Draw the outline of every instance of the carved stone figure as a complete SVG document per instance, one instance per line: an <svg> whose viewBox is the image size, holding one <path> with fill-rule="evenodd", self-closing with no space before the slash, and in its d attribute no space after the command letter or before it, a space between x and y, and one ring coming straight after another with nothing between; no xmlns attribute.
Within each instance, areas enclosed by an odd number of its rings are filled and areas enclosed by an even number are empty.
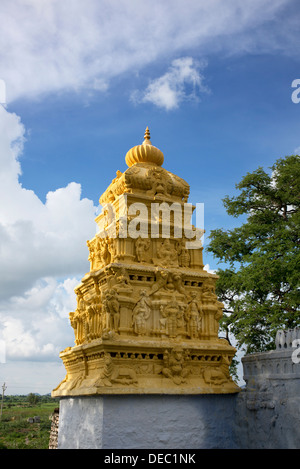
<svg viewBox="0 0 300 469"><path fill-rule="evenodd" d="M163 356L164 366L162 370L162 374L166 377L171 379L176 385L179 385L186 382L186 378L189 373L189 369L185 365L185 358L183 349L180 347L174 347L170 352L167 350L165 351Z"/></svg>
<svg viewBox="0 0 300 469"><path fill-rule="evenodd" d="M180 273L174 272L176 273L172 273L172 281L174 285L174 287L177 291L185 296L186 296L186 291L184 288L182 278L183 277L181 273Z"/></svg>
<svg viewBox="0 0 300 469"><path fill-rule="evenodd" d="M105 352L104 357L104 367L101 374L100 378L95 382L95 386L99 387L103 386L110 387L115 383L125 385L132 385L136 386L138 382L137 377L135 371L132 367L116 365L114 364L110 354Z"/></svg>
<svg viewBox="0 0 300 469"><path fill-rule="evenodd" d="M100 296L94 293L91 297L86 300L86 321L88 325L86 329L86 335L88 341L95 339L101 336L102 326L101 318L100 314L101 306L100 300Z"/></svg>
<svg viewBox="0 0 300 469"><path fill-rule="evenodd" d="M212 385L220 385L224 383L228 380L228 378L223 371L219 368L213 367L214 368L209 368L205 369L203 374L204 380L207 384Z"/></svg>
<svg viewBox="0 0 300 469"><path fill-rule="evenodd" d="M77 307L75 312L70 312L69 315L71 326L73 327L75 336L75 345L79 345L83 343L86 338L85 327L86 318L85 320L86 308L86 303L80 290L79 290L77 294Z"/></svg>
<svg viewBox="0 0 300 469"><path fill-rule="evenodd" d="M165 318L165 321L161 320L161 324L165 327L165 331L167 335L171 338L176 338L178 331L178 324L182 320L183 314L182 310L175 298L173 298L165 307L161 306L161 313L163 318Z"/></svg>
<svg viewBox="0 0 300 469"><path fill-rule="evenodd" d="M168 267L174 266L178 266L178 255L177 251L173 245L172 244L169 238L165 238L162 242L157 243L157 263L160 265Z"/></svg>
<svg viewBox="0 0 300 469"><path fill-rule="evenodd" d="M96 254L98 262L98 267L100 268L104 266L110 262L111 260L111 255L109 251L108 246L107 240L108 239L104 238L97 237L97 249Z"/></svg>
<svg viewBox="0 0 300 469"><path fill-rule="evenodd" d="M149 252L150 244L151 242L149 238L146 238L138 237L135 242L136 257L137 257L138 262L148 262L149 260Z"/></svg>
<svg viewBox="0 0 300 469"><path fill-rule="evenodd" d="M106 241L107 249L110 255L110 262L113 262L116 255L116 246L115 239L113 238L106 238Z"/></svg>
<svg viewBox="0 0 300 469"><path fill-rule="evenodd" d="M100 376L95 383L95 386L112 386L111 379L111 378L113 371L113 365L111 355L108 353L104 353L104 358L103 356L104 362L104 367L102 371Z"/></svg>
<svg viewBox="0 0 300 469"><path fill-rule="evenodd" d="M115 214L112 206L110 202L112 202L114 199L114 195L110 192L108 200L108 201L105 205L103 210L104 220L104 229L107 229L109 225L111 225L115 220Z"/></svg>
<svg viewBox="0 0 300 469"><path fill-rule="evenodd" d="M120 307L117 294L115 290L112 289L107 292L106 292L104 301L103 302L103 308L107 316L107 326L108 330L118 332L120 319Z"/></svg>
<svg viewBox="0 0 300 469"><path fill-rule="evenodd" d="M140 290L140 298L137 303L133 310L133 322L134 332L138 335L145 335L146 331L146 321L149 317L151 312L151 303L148 295L146 290Z"/></svg>
<svg viewBox="0 0 300 469"><path fill-rule="evenodd" d="M147 177L151 185L151 189L147 191L147 195L151 195L154 196L160 194L167 195L170 190L171 186L171 181L163 169L159 167L155 167L150 169L147 174Z"/></svg>
<svg viewBox="0 0 300 469"><path fill-rule="evenodd" d="M186 242L187 241L183 240L182 241L178 243L179 261L179 265L182 267L189 267L190 265L190 254L189 249L186 248Z"/></svg>
<svg viewBox="0 0 300 469"><path fill-rule="evenodd" d="M201 307L197 299L197 295L196 291L191 293L191 298L190 302L189 302L185 313L185 317L187 324L187 326L188 334L190 338L194 338L198 337L199 331L201 324L200 324L202 312Z"/></svg>
<svg viewBox="0 0 300 469"><path fill-rule="evenodd" d="M215 294L215 285L211 278L209 278L205 280L205 281L202 288L202 300L205 301L215 301L217 298Z"/></svg>
<svg viewBox="0 0 300 469"><path fill-rule="evenodd" d="M156 273L156 277L155 282L152 287L150 292L150 296L151 295L155 293L166 286L168 281L169 273L168 271L160 270L159 269Z"/></svg>
<svg viewBox="0 0 300 469"><path fill-rule="evenodd" d="M78 322L79 322L75 312L70 312L69 315L70 323L74 331L75 339L75 345L79 345L78 334L78 326L79 326Z"/></svg>
<svg viewBox="0 0 300 469"><path fill-rule="evenodd" d="M86 242L89 250L89 254L88 259L90 263L90 266L91 270L94 270L95 255L95 248L92 242L90 241L88 241Z"/></svg>
<svg viewBox="0 0 300 469"><path fill-rule="evenodd" d="M115 273L114 278L114 283L115 281L113 288L117 293L127 291L132 291L132 289L130 286L130 281L128 273L124 267L121 267L119 271Z"/></svg>

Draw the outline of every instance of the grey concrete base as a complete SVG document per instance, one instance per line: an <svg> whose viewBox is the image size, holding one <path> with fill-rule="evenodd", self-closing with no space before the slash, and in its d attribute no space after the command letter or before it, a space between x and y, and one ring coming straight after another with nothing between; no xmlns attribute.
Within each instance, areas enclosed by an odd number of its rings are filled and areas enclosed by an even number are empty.
<svg viewBox="0 0 300 469"><path fill-rule="evenodd" d="M247 386L240 393L217 395L134 395L63 398L60 403L58 442L58 448L149 449L209 449L213 448L278 449L300 449L300 361L298 357L300 353L300 327L293 330L279 331L276 338L276 350L248 355L243 358L244 376Z"/></svg>
<svg viewBox="0 0 300 469"><path fill-rule="evenodd" d="M63 398L60 402L60 411L58 441L58 449L187 449L236 448L233 436L234 411L237 394L220 395L174 396L140 395L100 396Z"/></svg>

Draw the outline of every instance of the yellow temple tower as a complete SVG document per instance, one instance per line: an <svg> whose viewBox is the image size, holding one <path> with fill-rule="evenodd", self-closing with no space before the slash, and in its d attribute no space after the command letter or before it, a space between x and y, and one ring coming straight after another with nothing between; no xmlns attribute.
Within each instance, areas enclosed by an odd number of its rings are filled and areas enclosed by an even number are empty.
<svg viewBox="0 0 300 469"><path fill-rule="evenodd" d="M194 207L188 204L189 186L186 181L162 167L165 155L151 143L149 130L147 127L143 143L130 149L126 155L127 171L119 172L99 199L104 211L95 219L99 229L95 237L87 243L89 251L90 270L75 289L77 297L77 309L70 313L70 323L74 330L75 345L59 353L66 369L66 377L52 392L53 397L101 395L108 394L222 394L235 393L240 390L229 375L229 366L236 351L226 340L218 337L219 321L223 313L223 304L219 302L215 293L216 276L203 270L202 247L198 231L190 222Z"/></svg>

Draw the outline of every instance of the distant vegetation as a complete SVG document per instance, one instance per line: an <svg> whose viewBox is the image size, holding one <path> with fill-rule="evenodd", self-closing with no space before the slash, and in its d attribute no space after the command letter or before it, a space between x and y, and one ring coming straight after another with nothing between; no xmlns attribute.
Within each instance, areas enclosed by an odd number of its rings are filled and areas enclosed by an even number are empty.
<svg viewBox="0 0 300 469"><path fill-rule="evenodd" d="M8 395L4 397L2 416L0 423L0 449L48 449L52 414L55 408L59 406L59 399L54 399L49 395L40 395L32 393L26 395ZM39 416L38 422L30 423L28 419Z"/></svg>

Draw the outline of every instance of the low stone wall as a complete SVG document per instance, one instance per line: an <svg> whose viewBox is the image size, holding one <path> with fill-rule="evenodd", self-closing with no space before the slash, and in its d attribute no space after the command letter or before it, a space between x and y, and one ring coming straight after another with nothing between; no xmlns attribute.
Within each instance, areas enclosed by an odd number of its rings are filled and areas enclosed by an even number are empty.
<svg viewBox="0 0 300 469"><path fill-rule="evenodd" d="M53 416L52 447L63 449L71 448L162 449L172 448L181 449L223 448L230 449L293 449L300 448L300 328L288 331L278 331L276 339L276 350L248 355L242 359L246 387L236 394L180 396L168 395L98 396L65 398L60 401L60 418L58 435L58 413Z"/></svg>
<svg viewBox="0 0 300 469"><path fill-rule="evenodd" d="M236 404L236 437L237 445L241 448L248 448L289 449L300 448L300 327L292 330L278 331L275 343L277 348L272 351L247 355L242 360L246 386L238 396Z"/></svg>
<svg viewBox="0 0 300 469"><path fill-rule="evenodd" d="M59 408L56 408L53 413L51 417L51 426L49 442L49 449L57 449L58 441L59 420Z"/></svg>

